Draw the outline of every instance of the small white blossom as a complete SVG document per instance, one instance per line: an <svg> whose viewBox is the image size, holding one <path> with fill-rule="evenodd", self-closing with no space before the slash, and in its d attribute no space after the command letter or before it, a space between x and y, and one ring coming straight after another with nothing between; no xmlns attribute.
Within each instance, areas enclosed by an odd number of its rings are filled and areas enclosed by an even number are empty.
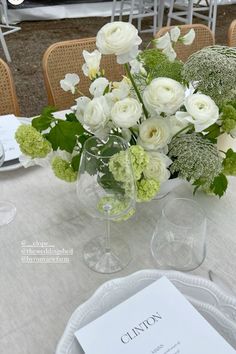
<svg viewBox="0 0 236 354"><path fill-rule="evenodd" d="M191 29L186 35L181 38L181 40L184 45L191 45L193 42L195 38L195 33L194 29Z"/></svg>
<svg viewBox="0 0 236 354"><path fill-rule="evenodd" d="M66 74L64 79L60 81L60 85L63 90L67 92L67 91L71 91L73 95L74 94L76 90L76 86L80 81L80 79L78 75L74 73L73 74L67 73L69 74Z"/></svg>
<svg viewBox="0 0 236 354"><path fill-rule="evenodd" d="M170 30L170 35L171 41L176 42L177 42L180 36L180 34L181 32L179 27L177 26L176 26Z"/></svg>
<svg viewBox="0 0 236 354"><path fill-rule="evenodd" d="M75 113L76 117L80 122L82 125L84 122L84 112L86 108L86 107L91 100L91 99L85 96L82 96L76 99Z"/></svg>
<svg viewBox="0 0 236 354"><path fill-rule="evenodd" d="M139 120L141 116L142 112L142 107L141 105L136 99L132 98L126 98L124 99L116 102L113 107L111 111L111 117L113 121L118 127L125 128L129 128L135 125Z"/></svg>
<svg viewBox="0 0 236 354"><path fill-rule="evenodd" d="M109 84L109 82L106 78L102 77L100 77L98 78L92 82L90 86L89 91L94 97L98 97L103 95L105 90Z"/></svg>
<svg viewBox="0 0 236 354"><path fill-rule="evenodd" d="M164 50L162 49L164 49L172 45L171 44L170 34L167 31L167 33L159 38L155 39L154 41L156 48Z"/></svg>
<svg viewBox="0 0 236 354"><path fill-rule="evenodd" d="M83 72L86 77L87 75L90 79L94 79L99 73L100 69L101 55L101 54L97 49L90 53L88 51L84 50L83 51L83 55L85 62L82 67Z"/></svg>

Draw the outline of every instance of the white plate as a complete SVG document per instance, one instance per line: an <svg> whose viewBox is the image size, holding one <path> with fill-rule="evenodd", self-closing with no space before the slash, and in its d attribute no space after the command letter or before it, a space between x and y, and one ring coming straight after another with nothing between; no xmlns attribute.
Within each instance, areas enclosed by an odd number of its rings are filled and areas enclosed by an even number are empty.
<svg viewBox="0 0 236 354"><path fill-rule="evenodd" d="M228 296L213 283L205 279L198 277L174 271L143 270L126 277L108 281L99 288L90 299L76 309L72 315L69 321L62 337L57 347L56 354L82 354L83 352L74 336L75 331L98 317L131 296L161 277L165 274L174 284L189 300L193 305L230 344L236 349L236 298Z"/></svg>
<svg viewBox="0 0 236 354"><path fill-rule="evenodd" d="M0 168L0 172L6 172L14 170L16 170L22 167L21 163L20 162L16 162L18 163L11 164L7 166L1 167ZM31 119L30 118L26 118L18 117L16 118L23 124L29 124L31 123Z"/></svg>

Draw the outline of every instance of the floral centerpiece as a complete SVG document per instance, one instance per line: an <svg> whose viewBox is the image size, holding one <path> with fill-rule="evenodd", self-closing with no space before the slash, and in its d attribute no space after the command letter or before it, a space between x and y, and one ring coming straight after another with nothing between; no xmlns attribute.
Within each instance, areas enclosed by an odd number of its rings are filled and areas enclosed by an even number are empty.
<svg viewBox="0 0 236 354"><path fill-rule="evenodd" d="M137 201L148 201L158 194L161 185L171 178L179 177L189 181L195 188L195 192L198 188L221 197L227 188L227 175L236 175L236 153L231 148L227 151L219 151L217 147L218 137L225 133L236 136L236 49L222 46L207 47L191 55L187 62L183 63L175 57L174 45L179 41L186 45L192 44L195 34L192 29L186 36L180 36L180 29L176 27L159 39L154 39L145 50L139 50L141 40L136 29L131 23L115 22L104 25L97 34L96 41L97 49L90 53L84 50L83 54L85 62L82 68L83 72L92 81L89 90L91 97L84 96L79 89L80 78L76 73L68 74L61 81L61 88L77 95L76 104L63 120L55 118L53 114L55 108L47 107L40 116L32 120L32 126L21 125L16 134L16 139L28 163L44 164L46 160L50 163L56 176L68 182L76 181L84 143L93 134L104 140L107 134L122 136L128 143L137 187ZM109 82L100 66L101 56L111 54L116 55L118 63L125 66L126 75L118 82ZM122 171L124 158L124 153L117 153L110 161L108 172L115 181L123 181Z"/></svg>

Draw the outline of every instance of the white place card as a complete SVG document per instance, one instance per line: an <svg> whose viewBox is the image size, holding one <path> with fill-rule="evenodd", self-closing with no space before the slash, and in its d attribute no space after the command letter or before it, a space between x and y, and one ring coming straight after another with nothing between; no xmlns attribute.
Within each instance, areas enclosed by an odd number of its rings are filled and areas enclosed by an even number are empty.
<svg viewBox="0 0 236 354"><path fill-rule="evenodd" d="M167 278L163 277L122 303L76 332L75 334L85 353L86 354L235 354L236 352L216 331L185 298Z"/></svg>
<svg viewBox="0 0 236 354"><path fill-rule="evenodd" d="M18 158L21 154L20 149L15 139L15 133L20 124L19 120L13 115L8 115L4 116L0 116L0 140L2 143L4 148L5 154L5 162L13 160Z"/></svg>

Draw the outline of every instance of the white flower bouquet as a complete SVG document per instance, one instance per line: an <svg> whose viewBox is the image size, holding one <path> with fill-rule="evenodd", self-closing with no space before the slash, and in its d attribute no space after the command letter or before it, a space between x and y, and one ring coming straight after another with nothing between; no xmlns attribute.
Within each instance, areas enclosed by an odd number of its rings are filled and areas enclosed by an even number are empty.
<svg viewBox="0 0 236 354"><path fill-rule="evenodd" d="M102 140L109 134L121 136L129 143L132 163L137 186L137 201L148 201L158 194L161 185L171 178L178 177L185 179L195 186L195 190L200 188L209 193L222 196L227 188L227 175L236 175L236 153L231 149L225 152L217 150L217 138L224 133L236 136L236 49L220 46L207 47L191 55L186 64L179 61L174 50L175 43L179 41L186 45L190 45L196 36L193 30L181 38L179 27L175 27L161 38L153 40L146 50L139 50L139 46L142 42L135 27L129 23L115 22L106 24L98 31L96 43L98 48L91 53L84 50L83 54L85 62L82 68L84 74L90 78L91 84L89 90L91 97L85 97L79 90L80 77L76 74L68 74L60 81L63 90L79 94L75 105L72 109L73 113L66 115L65 120L56 119L53 114L54 108L47 107L40 116L32 120L32 126L20 126L16 134L16 138L24 155L32 161L41 164L47 159L50 163L56 176L68 182L74 182L77 177L81 155L85 141L94 134ZM110 54L116 55L118 64L124 64L126 75L118 82L109 82L100 66L101 56ZM122 155L117 154L113 159L111 169L115 181L122 172Z"/></svg>

